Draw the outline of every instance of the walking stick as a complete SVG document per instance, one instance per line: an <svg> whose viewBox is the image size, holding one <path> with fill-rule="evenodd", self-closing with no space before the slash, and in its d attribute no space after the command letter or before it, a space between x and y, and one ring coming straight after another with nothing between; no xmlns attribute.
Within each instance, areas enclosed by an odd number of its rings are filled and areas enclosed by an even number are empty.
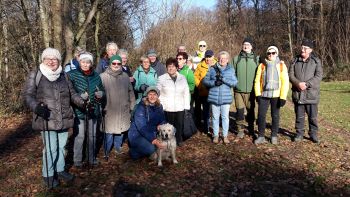
<svg viewBox="0 0 350 197"><path fill-rule="evenodd" d="M47 133L49 146L49 150L51 159L51 161L53 161L51 149L50 134L49 136L48 125L48 120L47 120L43 118L43 124L44 128L43 135L45 151L45 160L46 170L46 174L47 186L50 188L49 172L48 167L48 163L47 148L47 144L46 140L45 133ZM52 187L53 185L54 177L51 182ZM45 106L45 104L43 103L41 103L41 106Z"/></svg>
<svg viewBox="0 0 350 197"><path fill-rule="evenodd" d="M90 101L88 101L86 107L85 121L83 122L85 122L84 126L85 132L84 130L85 136L87 136L86 146L86 150L85 152L87 153L88 167L89 165L89 124L88 126L89 122L88 116L89 114L89 109Z"/></svg>

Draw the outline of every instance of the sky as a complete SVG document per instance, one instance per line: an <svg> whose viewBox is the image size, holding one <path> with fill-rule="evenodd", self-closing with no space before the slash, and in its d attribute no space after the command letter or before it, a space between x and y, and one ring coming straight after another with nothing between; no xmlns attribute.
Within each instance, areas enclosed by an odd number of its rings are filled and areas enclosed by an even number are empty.
<svg viewBox="0 0 350 197"><path fill-rule="evenodd" d="M187 4L188 2L189 6L195 6L199 7L203 6L207 8L214 8L216 4L216 0L185 0L183 1Z"/></svg>

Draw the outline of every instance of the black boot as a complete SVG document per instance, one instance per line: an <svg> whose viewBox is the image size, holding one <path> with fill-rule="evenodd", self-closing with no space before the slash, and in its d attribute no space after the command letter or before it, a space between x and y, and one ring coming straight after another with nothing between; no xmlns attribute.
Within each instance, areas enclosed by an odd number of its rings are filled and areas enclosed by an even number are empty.
<svg viewBox="0 0 350 197"><path fill-rule="evenodd" d="M62 171L63 172L58 172L57 174L59 179L61 179L66 182L68 182L73 181L75 177L73 177L75 176L67 172L63 171Z"/></svg>
<svg viewBox="0 0 350 197"><path fill-rule="evenodd" d="M52 189L58 186L59 185L59 181L55 178L52 176L50 177L43 177L43 179L45 186L49 188L50 189Z"/></svg>

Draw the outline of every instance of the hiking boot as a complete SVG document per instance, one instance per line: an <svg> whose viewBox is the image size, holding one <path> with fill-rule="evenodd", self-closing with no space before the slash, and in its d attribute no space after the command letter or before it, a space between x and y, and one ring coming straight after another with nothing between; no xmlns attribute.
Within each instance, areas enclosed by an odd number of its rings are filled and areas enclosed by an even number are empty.
<svg viewBox="0 0 350 197"><path fill-rule="evenodd" d="M77 168L81 168L82 166L82 162L80 161L76 161L78 162L74 162L74 166Z"/></svg>
<svg viewBox="0 0 350 197"><path fill-rule="evenodd" d="M89 164L95 166L99 165L99 161L96 159L95 159L91 161L90 160Z"/></svg>
<svg viewBox="0 0 350 197"><path fill-rule="evenodd" d="M299 134L296 134L298 135L294 138L294 142L301 142L303 139L303 135Z"/></svg>
<svg viewBox="0 0 350 197"><path fill-rule="evenodd" d="M262 144L266 142L265 139L265 137L258 137L255 141L254 139L254 144L258 145L256 144Z"/></svg>
<svg viewBox="0 0 350 197"><path fill-rule="evenodd" d="M228 137L224 137L223 142L226 144L230 144L230 140L229 142Z"/></svg>
<svg viewBox="0 0 350 197"><path fill-rule="evenodd" d="M219 137L218 136L214 136L213 141L214 144L218 144L219 142Z"/></svg>
<svg viewBox="0 0 350 197"><path fill-rule="evenodd" d="M317 135L310 135L310 138L313 143L317 143L318 144L319 143L319 139L318 139Z"/></svg>
<svg viewBox="0 0 350 197"><path fill-rule="evenodd" d="M59 185L59 181L55 178L52 176L50 177L43 177L43 179L45 186L49 188L50 189L57 187Z"/></svg>
<svg viewBox="0 0 350 197"><path fill-rule="evenodd" d="M63 171L62 172L58 172L57 174L59 179L61 179L66 182L70 182L70 181L74 180L75 177L73 177L75 176L67 172Z"/></svg>
<svg viewBox="0 0 350 197"><path fill-rule="evenodd" d="M271 137L271 143L275 145L279 144L278 143L277 137Z"/></svg>
<svg viewBox="0 0 350 197"><path fill-rule="evenodd" d="M243 139L245 134L244 135L244 131L239 131L237 135L238 138Z"/></svg>

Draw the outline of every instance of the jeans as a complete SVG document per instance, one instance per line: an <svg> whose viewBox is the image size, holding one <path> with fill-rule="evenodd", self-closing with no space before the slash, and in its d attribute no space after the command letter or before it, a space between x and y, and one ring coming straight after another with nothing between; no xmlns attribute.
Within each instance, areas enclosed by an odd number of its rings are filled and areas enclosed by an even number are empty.
<svg viewBox="0 0 350 197"><path fill-rule="evenodd" d="M213 104L211 105L212 111L213 127L214 137L218 137L219 135L220 116L221 116L222 122L222 127L223 137L227 137L228 133L229 123L229 116L230 104L218 105Z"/></svg>
<svg viewBox="0 0 350 197"><path fill-rule="evenodd" d="M74 150L74 155L73 159L75 163L78 162L82 162L83 156L83 149L84 141L86 136L85 125L85 121L77 118L75 120L74 130L75 136L74 143L74 147L73 152ZM91 163L96 160L96 126L97 120L95 119L89 119L88 122L88 139L86 139L86 146L90 146L88 147L86 155L89 162L90 163Z"/></svg>
<svg viewBox="0 0 350 197"><path fill-rule="evenodd" d="M134 140L133 144L128 144L130 145L129 149L129 153L132 159L136 160L137 159L144 157L149 156L155 152L156 150L156 149L155 145L154 145L145 138L141 136Z"/></svg>
<svg viewBox="0 0 350 197"><path fill-rule="evenodd" d="M266 126L266 115L269 107L271 104L271 114L272 120L271 133L271 137L277 137L278 132L279 128L280 108L278 102L279 102L279 98L271 98L261 97L260 100L258 107L258 125L259 137L264 137Z"/></svg>
<svg viewBox="0 0 350 197"><path fill-rule="evenodd" d="M318 110L318 105L316 104L295 104L295 115L296 113L295 128L296 130L299 135L303 135L304 133L305 111L307 115L308 116L309 128L309 134L312 135L316 135L318 130L317 116Z"/></svg>
<svg viewBox="0 0 350 197"><path fill-rule="evenodd" d="M116 151L119 152L121 151L121 147L123 143L123 140L124 134L119 134L105 133L104 145L105 155L108 156L110 152L113 145Z"/></svg>
<svg viewBox="0 0 350 197"><path fill-rule="evenodd" d="M67 130L63 130L59 132L55 131L45 131L41 132L42 137L44 145L43 154L43 158L42 173L43 177L49 177L54 176L55 172L60 172L64 171L65 165L65 159L64 157L65 153L65 149L64 149L68 138L68 134ZM47 168L48 170L48 175L47 172Z"/></svg>

